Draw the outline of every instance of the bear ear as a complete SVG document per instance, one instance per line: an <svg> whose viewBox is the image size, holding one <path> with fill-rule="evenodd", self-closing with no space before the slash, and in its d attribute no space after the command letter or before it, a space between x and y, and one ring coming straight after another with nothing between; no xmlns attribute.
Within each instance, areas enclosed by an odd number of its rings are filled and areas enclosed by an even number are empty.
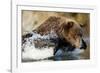
<svg viewBox="0 0 100 73"><path fill-rule="evenodd" d="M75 22L70 21L67 23L63 23L65 29L69 29L73 27L74 23Z"/></svg>
<svg viewBox="0 0 100 73"><path fill-rule="evenodd" d="M73 27L74 23L74 22L71 21L67 23L67 27L69 28Z"/></svg>

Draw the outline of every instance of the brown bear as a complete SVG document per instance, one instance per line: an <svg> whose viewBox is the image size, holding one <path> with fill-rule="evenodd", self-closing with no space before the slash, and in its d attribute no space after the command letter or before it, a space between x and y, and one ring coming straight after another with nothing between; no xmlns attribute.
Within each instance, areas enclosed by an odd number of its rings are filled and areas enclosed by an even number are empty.
<svg viewBox="0 0 100 73"><path fill-rule="evenodd" d="M72 43L70 44L76 47L76 48L80 48L82 44L81 42L82 38L82 32L83 34L82 29L83 28L81 28L79 23L72 19L68 18L55 16L52 16L50 17L43 23L37 28L34 30L32 31L35 31L40 34L42 35L46 35L50 33L52 31L56 33L59 38L63 39L67 42Z"/></svg>

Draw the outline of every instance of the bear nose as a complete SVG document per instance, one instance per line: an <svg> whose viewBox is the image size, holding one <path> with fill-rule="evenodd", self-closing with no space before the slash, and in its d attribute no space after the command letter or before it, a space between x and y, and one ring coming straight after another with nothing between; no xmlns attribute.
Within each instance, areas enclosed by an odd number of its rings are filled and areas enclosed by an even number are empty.
<svg viewBox="0 0 100 73"><path fill-rule="evenodd" d="M87 47L86 43L82 38L82 44L80 48L81 49L86 49Z"/></svg>

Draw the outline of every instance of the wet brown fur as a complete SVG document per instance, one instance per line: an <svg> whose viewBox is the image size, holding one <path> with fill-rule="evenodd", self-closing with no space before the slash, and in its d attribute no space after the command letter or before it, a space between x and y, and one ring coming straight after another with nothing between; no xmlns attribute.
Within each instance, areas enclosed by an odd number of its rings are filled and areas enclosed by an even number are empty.
<svg viewBox="0 0 100 73"><path fill-rule="evenodd" d="M80 44L80 40L82 37L81 36L82 34L80 25L74 20L69 18L54 16L52 16L50 17L37 28L33 31L35 31L40 34L42 35L46 35L50 33L51 31L55 32L58 36L58 37L62 39L62 38L66 39L64 40L69 42L76 47L78 47L79 49Z"/></svg>

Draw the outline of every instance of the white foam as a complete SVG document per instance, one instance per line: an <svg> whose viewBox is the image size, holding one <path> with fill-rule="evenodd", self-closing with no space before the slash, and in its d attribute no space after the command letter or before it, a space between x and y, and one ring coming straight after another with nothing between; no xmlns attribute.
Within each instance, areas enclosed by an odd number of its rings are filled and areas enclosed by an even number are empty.
<svg viewBox="0 0 100 73"><path fill-rule="evenodd" d="M28 46L24 48L29 50L27 50L27 51L22 53L22 56L23 60L26 59L31 59L35 60L47 58L53 56L53 48L51 47L47 48L37 49L33 46Z"/></svg>
<svg viewBox="0 0 100 73"><path fill-rule="evenodd" d="M42 35L32 32L33 36L28 38L26 38L26 42L22 45L22 49L24 50L22 53L22 57L23 61L25 59L36 59L34 60L42 59L50 57L54 56L53 55L54 49L53 48L55 47L47 47L43 48L45 47L41 48L35 48L34 41L34 40L41 39L50 39L50 34L41 36Z"/></svg>

